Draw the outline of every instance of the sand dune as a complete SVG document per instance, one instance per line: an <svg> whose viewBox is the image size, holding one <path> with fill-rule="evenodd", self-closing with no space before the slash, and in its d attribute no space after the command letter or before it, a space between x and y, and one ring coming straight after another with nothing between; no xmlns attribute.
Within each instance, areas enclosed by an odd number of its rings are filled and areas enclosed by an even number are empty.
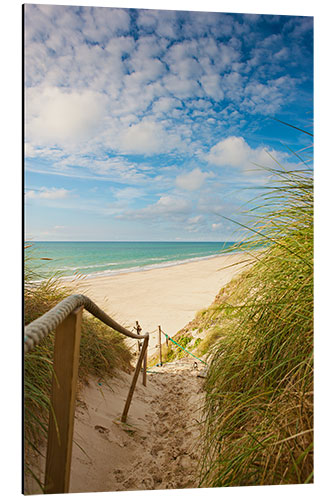
<svg viewBox="0 0 333 500"><path fill-rule="evenodd" d="M77 292L86 294L111 316L120 323L128 328L133 327L137 319L144 332L153 332L160 325L167 334L172 336L194 318L197 311L210 305L221 288L243 269L249 257L245 254L231 254L169 267L96 278L86 278L76 282L75 288ZM156 333L151 335L149 347L150 354L155 350L158 337ZM131 345L136 345L136 341L131 341Z"/></svg>

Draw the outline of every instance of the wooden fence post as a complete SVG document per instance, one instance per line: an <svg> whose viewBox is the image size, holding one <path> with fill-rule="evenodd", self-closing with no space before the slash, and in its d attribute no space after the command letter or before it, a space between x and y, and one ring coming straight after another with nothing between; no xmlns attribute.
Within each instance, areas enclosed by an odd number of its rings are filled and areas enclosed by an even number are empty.
<svg viewBox="0 0 333 500"><path fill-rule="evenodd" d="M67 493L69 489L73 434L76 392L79 358L82 313L83 307L80 307L70 314L56 329L54 352L54 362L53 366L55 374L53 374L51 404L54 411L50 410L45 477L45 493Z"/></svg>
<svg viewBox="0 0 333 500"><path fill-rule="evenodd" d="M143 373L142 382L145 387L147 384L147 365L148 349L146 349L145 354L143 360Z"/></svg>
<svg viewBox="0 0 333 500"><path fill-rule="evenodd" d="M143 359L145 355L148 345L149 339L148 335L144 340L144 341L140 354L135 370L135 371L129 391L123 412L121 419L121 422L125 423L126 421L128 412L131 402L134 391L141 367Z"/></svg>
<svg viewBox="0 0 333 500"><path fill-rule="evenodd" d="M159 336L159 345L160 361L160 366L162 366L162 349L161 332L161 326L158 326Z"/></svg>
<svg viewBox="0 0 333 500"><path fill-rule="evenodd" d="M135 328L138 335L140 335L140 333L142 330L141 326L140 326L138 321L136 321L136 325ZM137 342L138 342L138 353L140 353L141 348L141 344L139 339Z"/></svg>

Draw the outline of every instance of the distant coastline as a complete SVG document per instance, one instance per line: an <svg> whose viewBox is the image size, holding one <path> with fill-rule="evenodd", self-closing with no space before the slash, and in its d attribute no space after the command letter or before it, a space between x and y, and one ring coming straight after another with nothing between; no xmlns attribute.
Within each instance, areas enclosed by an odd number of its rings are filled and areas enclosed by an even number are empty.
<svg viewBox="0 0 333 500"><path fill-rule="evenodd" d="M86 279L139 272L168 267L210 259L231 253L239 252L235 247L235 242L45 242L40 241L31 243L29 263L37 274L37 281L56 275L60 276L63 281L72 280L78 276L82 276Z"/></svg>

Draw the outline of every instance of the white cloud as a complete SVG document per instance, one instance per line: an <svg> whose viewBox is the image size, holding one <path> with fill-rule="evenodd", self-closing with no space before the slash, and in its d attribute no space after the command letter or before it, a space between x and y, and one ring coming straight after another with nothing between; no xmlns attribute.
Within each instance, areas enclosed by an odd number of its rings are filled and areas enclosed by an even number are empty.
<svg viewBox="0 0 333 500"><path fill-rule="evenodd" d="M202 215L199 215L189 218L187 222L192 225L192 224L196 224L202 221L203 220L203 216Z"/></svg>
<svg viewBox="0 0 333 500"><path fill-rule="evenodd" d="M163 129L156 124L150 121L146 121L138 124L131 125L128 129L124 131L121 142L122 150L129 153L137 153L141 154L150 153L158 153L162 144Z"/></svg>
<svg viewBox="0 0 333 500"><path fill-rule="evenodd" d="M124 201L130 201L137 198L142 196L144 194L143 191L133 187L125 187L127 188L119 189L117 190L113 193L117 201L123 202Z"/></svg>
<svg viewBox="0 0 333 500"><path fill-rule="evenodd" d="M257 81L250 81L244 89L244 98L242 104L242 108L251 113L258 113L266 115L275 113L285 104L286 92L288 93L289 98L293 95L295 84L295 80L287 75L273 80L267 80L264 84Z"/></svg>
<svg viewBox="0 0 333 500"><path fill-rule="evenodd" d="M154 102L153 107L153 111L156 113L166 113L178 106L182 106L181 105L180 101L174 98L167 97L163 97Z"/></svg>
<svg viewBox="0 0 333 500"><path fill-rule="evenodd" d="M179 136L174 132L168 132L161 123L148 119L136 124L134 124L124 130L120 136L119 144L114 146L124 153L145 154L150 154L168 152L182 145Z"/></svg>
<svg viewBox="0 0 333 500"><path fill-rule="evenodd" d="M190 201L183 198L172 195L162 195L157 202L138 210L133 210L125 212L123 215L117 217L121 219L131 219L154 220L162 218L176 220L182 219L190 213L192 205Z"/></svg>
<svg viewBox="0 0 333 500"><path fill-rule="evenodd" d="M167 195L160 197L156 204L146 208L150 211L166 216L173 214L186 213L189 211L190 206L190 202L183 198L177 197L170 195Z"/></svg>
<svg viewBox="0 0 333 500"><path fill-rule="evenodd" d="M198 167L190 172L179 175L176 179L176 186L189 191L194 191L200 188L204 183L206 178L210 176L210 174L202 172Z"/></svg>
<svg viewBox="0 0 333 500"><path fill-rule="evenodd" d="M210 152L206 157L207 161L212 164L220 166L226 166L245 167L251 153L251 149L242 137L231 136L221 141L211 148Z"/></svg>
<svg viewBox="0 0 333 500"><path fill-rule="evenodd" d="M83 15L85 22L83 29L83 34L91 40L100 42L104 41L117 33L128 31L130 26L130 17L128 11L122 9L102 8L82 7Z"/></svg>
<svg viewBox="0 0 333 500"><path fill-rule="evenodd" d="M31 143L25 142L24 147L24 156L26 157L30 157L34 156L36 152L34 148Z"/></svg>
<svg viewBox="0 0 333 500"><path fill-rule="evenodd" d="M277 159L277 160L281 158L281 154L273 150L269 150L269 155L267 149L261 146L252 149L244 139L243 137L231 136L221 141L211 148L209 153L204 158L211 164L223 167L228 166L245 169L252 166L254 163L263 166L271 166L273 162L270 155Z"/></svg>
<svg viewBox="0 0 333 500"><path fill-rule="evenodd" d="M195 79L182 77L173 74L169 74L163 78L163 84L168 91L180 99L187 98L192 98L196 96L201 97L202 95L202 91L198 83Z"/></svg>
<svg viewBox="0 0 333 500"><path fill-rule="evenodd" d="M213 223L212 226L211 225L213 231L214 231L220 228L222 225L221 223Z"/></svg>
<svg viewBox="0 0 333 500"><path fill-rule="evenodd" d="M25 193L26 199L46 199L50 200L61 199L67 198L70 195L71 191L64 188L54 188L56 187L50 188L43 187L39 189L41 190L30 190Z"/></svg>
<svg viewBox="0 0 333 500"><path fill-rule="evenodd" d="M71 144L90 139L96 136L99 130L102 126L104 117L106 112L106 98L101 94L87 90L81 91L65 91L58 88L52 87L41 89L38 88L28 89L26 97L27 107L27 138L36 144L61 145Z"/></svg>
<svg viewBox="0 0 333 500"><path fill-rule="evenodd" d="M153 31L154 31L157 25L158 21L155 15L155 13L156 12L152 11L143 10L138 12L138 18L137 23L139 27Z"/></svg>
<svg viewBox="0 0 333 500"><path fill-rule="evenodd" d="M219 75L215 74L210 74L212 75L205 75L201 77L200 81L207 95L211 97L217 101L221 101L224 97L224 93L221 87L221 80Z"/></svg>

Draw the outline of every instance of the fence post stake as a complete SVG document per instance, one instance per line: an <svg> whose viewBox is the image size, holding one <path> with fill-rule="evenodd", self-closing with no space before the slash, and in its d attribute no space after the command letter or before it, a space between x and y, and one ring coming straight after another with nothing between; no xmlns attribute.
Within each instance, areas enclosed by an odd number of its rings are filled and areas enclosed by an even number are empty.
<svg viewBox="0 0 333 500"><path fill-rule="evenodd" d="M147 363L148 349L146 349L145 354L143 360L143 373L142 382L145 387L147 384Z"/></svg>
<svg viewBox="0 0 333 500"><path fill-rule="evenodd" d="M135 328L138 335L140 335L140 333L142 330L141 326L140 326L138 321L136 321L136 325ZM140 353L141 347L140 341L138 339L138 353Z"/></svg>
<svg viewBox="0 0 333 500"><path fill-rule="evenodd" d="M135 370L135 371L129 391L123 412L121 419L121 422L125 423L127 418L128 411L131 403L132 398L136 384L139 374L143 359L145 355L148 345L149 339L148 335L147 337L145 337L143 345L140 354Z"/></svg>
<svg viewBox="0 0 333 500"><path fill-rule="evenodd" d="M158 326L159 336L159 346L160 362L161 367L162 365L162 350L161 333L161 326Z"/></svg>
<svg viewBox="0 0 333 500"><path fill-rule="evenodd" d="M70 314L56 329L54 351L54 361L53 365L54 371L52 386L51 404L54 411L50 410L48 436L45 475L45 493L67 493L69 489L70 473L72 450L75 405L80 343L82 313L83 307L80 307Z"/></svg>

